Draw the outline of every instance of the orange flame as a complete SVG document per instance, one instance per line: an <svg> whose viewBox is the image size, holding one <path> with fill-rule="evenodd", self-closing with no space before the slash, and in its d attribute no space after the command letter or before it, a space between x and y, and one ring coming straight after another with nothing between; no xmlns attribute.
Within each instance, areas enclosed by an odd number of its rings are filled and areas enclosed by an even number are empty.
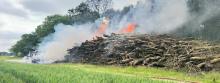
<svg viewBox="0 0 220 83"><path fill-rule="evenodd" d="M108 18L104 18L103 22L102 22L97 31L95 34L95 36L101 36L105 33L108 26L109 20Z"/></svg>
<svg viewBox="0 0 220 83"><path fill-rule="evenodd" d="M126 27L119 31L121 32L118 33L130 33L134 32L136 28L136 24L134 23L129 23L127 27Z"/></svg>

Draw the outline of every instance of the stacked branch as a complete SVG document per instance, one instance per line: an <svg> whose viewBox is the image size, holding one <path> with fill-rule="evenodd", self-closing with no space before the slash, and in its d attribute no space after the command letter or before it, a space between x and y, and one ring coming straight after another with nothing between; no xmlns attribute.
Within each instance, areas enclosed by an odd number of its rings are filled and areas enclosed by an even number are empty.
<svg viewBox="0 0 220 83"><path fill-rule="evenodd" d="M215 51L216 50L211 50L207 48L195 48L194 43L186 39L182 39L165 35L149 35L145 34L139 35L131 35L127 34L122 35L116 34L111 34L110 36L108 35L104 35L104 37L97 37L96 39L82 43L81 46L75 47L71 49L68 50L69 54L66 58L71 62L79 62L83 63L102 64L112 65L133 66L138 66L159 67L173 69L182 70L180 69L185 69L188 71L209 71L215 69L219 69L220 68L215 66L216 64L220 64L220 57L214 55L218 53L213 51Z"/></svg>

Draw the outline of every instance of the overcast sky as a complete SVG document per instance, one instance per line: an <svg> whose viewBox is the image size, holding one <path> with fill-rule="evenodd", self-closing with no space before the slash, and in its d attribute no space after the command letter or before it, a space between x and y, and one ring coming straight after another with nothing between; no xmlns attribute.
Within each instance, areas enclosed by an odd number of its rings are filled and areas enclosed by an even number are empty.
<svg viewBox="0 0 220 83"><path fill-rule="evenodd" d="M22 34L29 33L33 32L37 26L38 25L40 25L46 16L56 14L66 14L68 9L73 8L78 5L83 1L86 1L84 0L0 0L0 52L3 51L8 51L9 48L19 40ZM135 3L137 1L135 0L114 0L114 8L119 9L120 9L124 6Z"/></svg>

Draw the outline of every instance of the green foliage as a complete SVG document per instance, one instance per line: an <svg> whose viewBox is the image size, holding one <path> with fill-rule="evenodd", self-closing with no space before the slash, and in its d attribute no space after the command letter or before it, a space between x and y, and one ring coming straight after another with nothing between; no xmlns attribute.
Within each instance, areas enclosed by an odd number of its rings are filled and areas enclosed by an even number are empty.
<svg viewBox="0 0 220 83"><path fill-rule="evenodd" d="M72 23L69 21L71 20L69 16L54 15L52 16L50 16L46 17L46 18L42 25L40 25L36 28L35 32L38 38L41 39L45 37L54 32L55 32L54 27L56 25L60 23L67 24L67 25Z"/></svg>
<svg viewBox="0 0 220 83"><path fill-rule="evenodd" d="M69 16L71 17L72 21L70 22L77 24L81 24L89 22L93 22L97 19L101 17L100 16L98 12L94 11L93 11L89 8L88 4L84 3L81 3L79 6L74 9L72 9L68 10Z"/></svg>
<svg viewBox="0 0 220 83"><path fill-rule="evenodd" d="M39 38L38 40L37 35L33 34L24 34L23 36L22 34L22 39L15 44L10 50L11 51L15 53L17 54L15 55L21 56L26 55L30 52L29 51L35 50L33 49L39 42Z"/></svg>

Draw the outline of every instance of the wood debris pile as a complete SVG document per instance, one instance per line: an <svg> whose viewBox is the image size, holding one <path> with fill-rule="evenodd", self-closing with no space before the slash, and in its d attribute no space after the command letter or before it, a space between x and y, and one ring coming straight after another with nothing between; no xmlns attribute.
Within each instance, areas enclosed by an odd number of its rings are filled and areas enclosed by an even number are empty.
<svg viewBox="0 0 220 83"><path fill-rule="evenodd" d="M194 43L189 40L185 39L182 39L165 35L150 35L144 34L140 35L118 34L111 34L110 36L108 35L104 35L104 37L98 37L95 39L90 41L86 41L81 44L81 46L75 47L71 49L68 50L69 54L66 58L70 62L77 62L86 63L111 65L134 66L138 66L157 67L173 69L175 69L179 70L184 69L188 71L209 71L215 69L220 69L220 57L216 54L220 54L219 49L218 47L206 48L195 48Z"/></svg>

